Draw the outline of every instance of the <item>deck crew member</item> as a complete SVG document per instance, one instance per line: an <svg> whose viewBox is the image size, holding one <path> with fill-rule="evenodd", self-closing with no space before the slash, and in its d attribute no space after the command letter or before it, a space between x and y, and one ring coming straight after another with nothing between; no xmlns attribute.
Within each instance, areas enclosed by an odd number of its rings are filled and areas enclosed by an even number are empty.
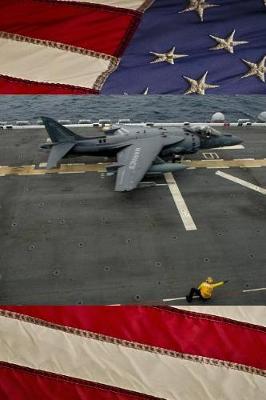
<svg viewBox="0 0 266 400"><path fill-rule="evenodd" d="M214 287L215 288L221 286L228 282L228 280L218 282L214 283L213 278L209 277L199 285L198 288L191 288L190 293L186 297L187 302L192 302L193 298L194 294L195 295L199 296L201 300L205 301L209 299L211 299Z"/></svg>

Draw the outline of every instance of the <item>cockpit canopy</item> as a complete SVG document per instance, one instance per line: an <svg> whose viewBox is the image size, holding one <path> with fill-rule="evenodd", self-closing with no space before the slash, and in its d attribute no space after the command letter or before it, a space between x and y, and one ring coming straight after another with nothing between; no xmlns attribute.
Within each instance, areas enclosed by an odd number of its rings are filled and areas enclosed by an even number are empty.
<svg viewBox="0 0 266 400"><path fill-rule="evenodd" d="M203 138L207 138L220 136L221 135L219 131L208 125L197 125L193 126L187 126L184 128L185 132L194 133L198 135Z"/></svg>

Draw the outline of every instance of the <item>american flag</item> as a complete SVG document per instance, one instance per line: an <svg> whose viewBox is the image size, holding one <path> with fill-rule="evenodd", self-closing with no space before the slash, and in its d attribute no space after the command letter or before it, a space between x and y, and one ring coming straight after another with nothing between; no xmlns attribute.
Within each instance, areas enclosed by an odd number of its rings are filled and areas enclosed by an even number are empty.
<svg viewBox="0 0 266 400"><path fill-rule="evenodd" d="M126 94L266 94L265 76L266 72L266 0L70 0L1 0L0 41L0 93L35 93L80 94L85 93Z"/></svg>
<svg viewBox="0 0 266 400"><path fill-rule="evenodd" d="M152 306L1 306L0 314L0 400L62 399L93 400L137 400L145 399L190 400L195 398L207 400L264 399L266 391L266 314L264 306L242 307L231 306L225 307L180 307L176 308Z"/></svg>

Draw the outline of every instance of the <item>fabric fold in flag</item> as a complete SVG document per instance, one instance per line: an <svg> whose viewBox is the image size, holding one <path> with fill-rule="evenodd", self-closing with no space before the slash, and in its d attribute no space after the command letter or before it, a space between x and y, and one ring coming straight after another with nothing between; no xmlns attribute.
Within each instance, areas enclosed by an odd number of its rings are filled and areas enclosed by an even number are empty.
<svg viewBox="0 0 266 400"><path fill-rule="evenodd" d="M48 383L57 378L57 385L67 388L66 383L73 386L68 390L75 390L79 385L89 391L101 390L102 397L96 397L105 400L104 396L108 391L119 400L149 396L166 400L189 399L196 393L198 399L212 399L218 396L231 400L245 396L261 398L266 389L266 370L265 359L260 355L265 352L266 342L266 327L249 323L249 314L237 307L234 313L236 319L221 317L211 313L198 312L165 307L125 306L114 307L72 306L53 307L45 306L31 307L7 306L0 309L0 337L1 341L0 356L0 392L6 393L10 380L16 378L20 384L22 377L34 383L39 375L37 386L46 381L49 388L55 383ZM257 310L257 318L261 312L262 319L265 312L265 306ZM23 390L28 394L30 389L26 386ZM238 320L244 318L246 322Z"/></svg>
<svg viewBox="0 0 266 400"><path fill-rule="evenodd" d="M103 8L92 3L88 3L42 0L25 0L21 1L13 0L1 0L1 14L0 31L21 35L34 39L47 40L53 42L74 46L116 57L120 57L125 42L127 41L127 37L134 28L141 14L132 10L122 10L115 8Z"/></svg>
<svg viewBox="0 0 266 400"><path fill-rule="evenodd" d="M26 37L15 35L8 35L0 34L0 56L1 60L0 69L0 75L4 75L17 78L39 82L43 81L48 83L70 85L83 88L99 90L107 76L116 67L117 61L114 57L87 51L74 47L59 45L52 42L44 42L40 40L30 40ZM17 58L24 61L21 62L18 70ZM34 65L33 69L29 70L29 65ZM4 56L8 53L8 57Z"/></svg>
<svg viewBox="0 0 266 400"><path fill-rule="evenodd" d="M139 0L93 0L93 3L99 5L105 6L122 8L143 11L151 5L151 3L155 0L145 0L147 1ZM92 1L90 0L56 0L59 1L69 1L80 3L92 3Z"/></svg>
<svg viewBox="0 0 266 400"><path fill-rule="evenodd" d="M157 397L145 395L139 393L118 388L78 379L23 367L17 365L0 362L0 378L3 383L0 387L0 399L25 400L29 400L29 398L41 400L51 400L55 399L74 400L136 400L162 400Z"/></svg>
<svg viewBox="0 0 266 400"><path fill-rule="evenodd" d="M48 95L51 94L62 95L66 95L73 94L71 95L92 94L98 94L97 90L71 86L55 83L57 84L38 82L34 82L30 80L21 79L3 75L0 75L0 85L2 94L11 94L9 93L18 94L44 94Z"/></svg>

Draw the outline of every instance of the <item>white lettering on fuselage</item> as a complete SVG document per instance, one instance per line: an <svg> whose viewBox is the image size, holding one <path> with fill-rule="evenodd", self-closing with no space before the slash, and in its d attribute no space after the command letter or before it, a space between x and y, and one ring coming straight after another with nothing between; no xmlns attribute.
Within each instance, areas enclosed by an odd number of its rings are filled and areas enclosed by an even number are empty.
<svg viewBox="0 0 266 400"><path fill-rule="evenodd" d="M132 159L129 164L129 169L135 169L139 158L140 156L141 148L136 148L134 153Z"/></svg>

